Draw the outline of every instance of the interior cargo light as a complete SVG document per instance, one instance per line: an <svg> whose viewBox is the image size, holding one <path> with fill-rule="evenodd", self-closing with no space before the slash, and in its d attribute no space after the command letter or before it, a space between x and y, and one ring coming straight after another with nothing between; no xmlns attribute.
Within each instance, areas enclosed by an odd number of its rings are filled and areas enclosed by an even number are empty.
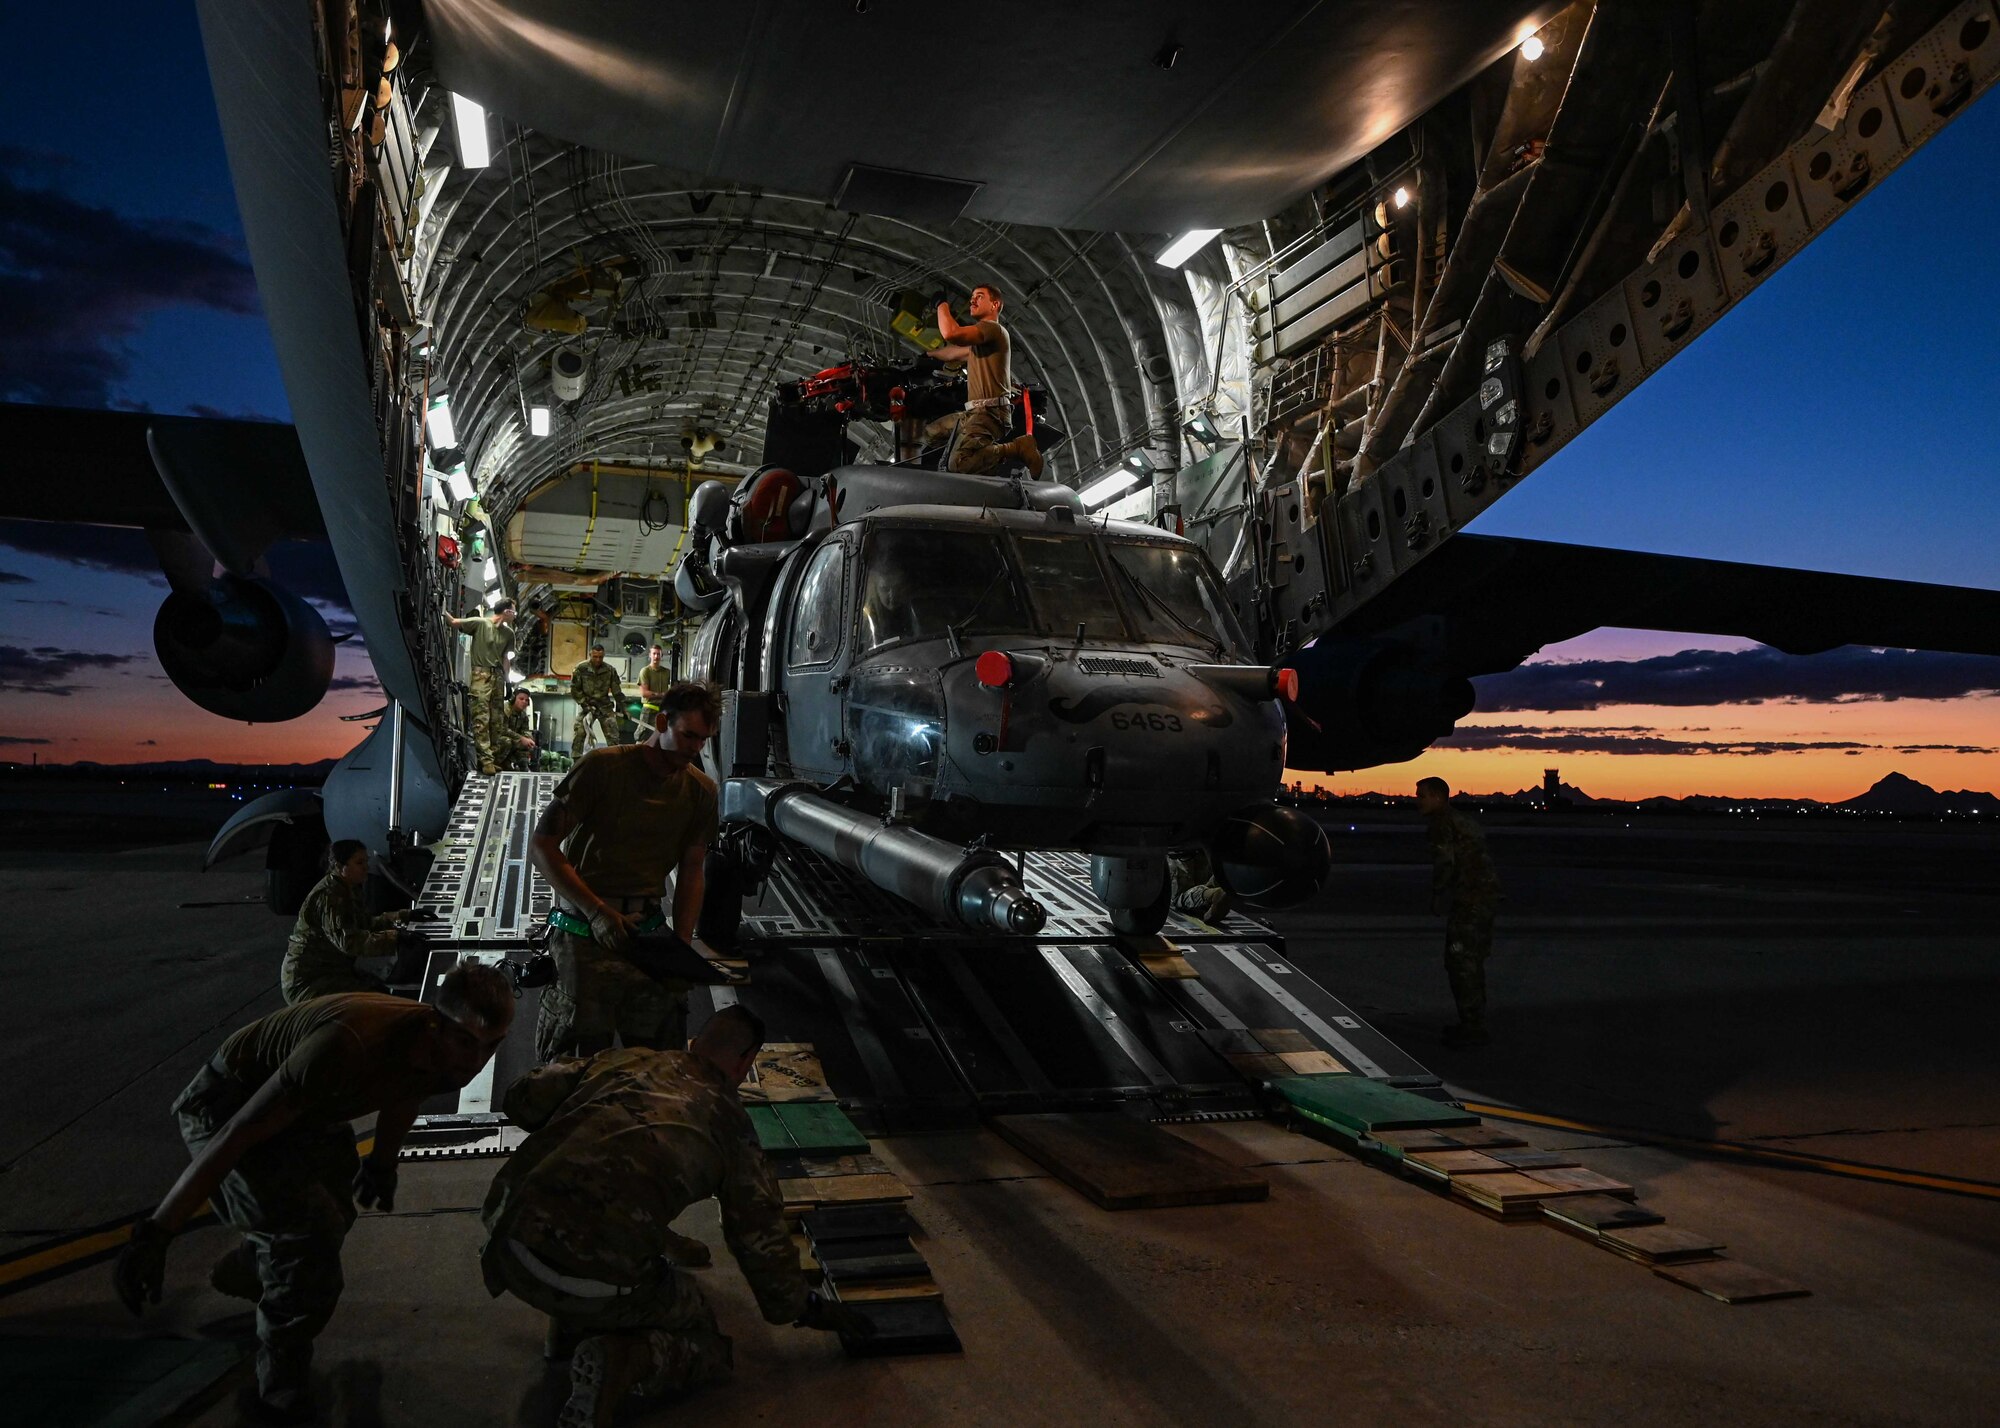
<svg viewBox="0 0 2000 1428"><path fill-rule="evenodd" d="M426 415L427 428L433 450L456 448L455 433L448 396L440 395L429 402Z"/></svg>
<svg viewBox="0 0 2000 1428"><path fill-rule="evenodd" d="M545 437L549 435L551 427L551 413L548 407L536 405L529 408L529 425L530 435L534 437Z"/></svg>
<svg viewBox="0 0 2000 1428"><path fill-rule="evenodd" d="M1124 465L1079 490L1079 498L1086 509L1094 509L1108 502L1137 484L1140 479L1139 473Z"/></svg>
<svg viewBox="0 0 2000 1428"><path fill-rule="evenodd" d="M484 602L488 607L497 606L502 599L506 598L504 590L497 586L486 594Z"/></svg>
<svg viewBox="0 0 2000 1428"><path fill-rule="evenodd" d="M461 166L469 169L488 166L491 157L485 112L479 104L461 95L451 94L452 112Z"/></svg>
<svg viewBox="0 0 2000 1428"><path fill-rule="evenodd" d="M1005 652L994 650L989 650L979 655L975 662L975 672L979 682L988 688L1000 688L1010 683L1013 677L1013 661Z"/></svg>
<svg viewBox="0 0 2000 1428"><path fill-rule="evenodd" d="M497 582L498 578L497 562L494 557L488 556L482 567L482 577L485 583L491 585Z"/></svg>
<svg viewBox="0 0 2000 1428"><path fill-rule="evenodd" d="M1195 441L1212 450L1222 444L1222 438L1211 417L1207 412L1197 412L1183 424L1184 431Z"/></svg>
<svg viewBox="0 0 2000 1428"><path fill-rule="evenodd" d="M1184 233L1174 239L1158 253L1155 261L1162 266L1178 269L1221 233L1221 229L1195 229Z"/></svg>
<svg viewBox="0 0 2000 1428"><path fill-rule="evenodd" d="M454 467L445 473L445 480L454 504L461 503L471 500L474 494L474 489L463 465Z"/></svg>
<svg viewBox="0 0 2000 1428"><path fill-rule="evenodd" d="M1392 201L1395 208L1399 210L1406 208L1412 199L1411 190L1406 186L1399 185L1393 192Z"/></svg>
<svg viewBox="0 0 2000 1428"><path fill-rule="evenodd" d="M1537 35L1530 35L1520 44L1520 52L1523 58L1531 63L1539 59L1544 52L1544 44Z"/></svg>

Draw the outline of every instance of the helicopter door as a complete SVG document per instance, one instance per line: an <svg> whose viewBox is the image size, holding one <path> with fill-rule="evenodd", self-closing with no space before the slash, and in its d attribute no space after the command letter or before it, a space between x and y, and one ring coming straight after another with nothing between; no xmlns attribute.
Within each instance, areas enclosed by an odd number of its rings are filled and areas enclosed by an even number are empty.
<svg viewBox="0 0 2000 1428"><path fill-rule="evenodd" d="M832 777L845 769L845 758L836 746L841 738L841 699L833 684L845 651L849 607L847 550L844 541L828 540L813 555L798 584L790 614L783 683L787 742L795 775Z"/></svg>

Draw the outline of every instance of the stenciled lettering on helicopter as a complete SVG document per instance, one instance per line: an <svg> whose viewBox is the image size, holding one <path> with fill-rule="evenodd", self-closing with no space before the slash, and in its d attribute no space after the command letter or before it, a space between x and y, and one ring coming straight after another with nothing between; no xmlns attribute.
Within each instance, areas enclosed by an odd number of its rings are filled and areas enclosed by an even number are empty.
<svg viewBox="0 0 2000 1428"><path fill-rule="evenodd" d="M1125 705L1160 705L1157 689L1137 689L1123 690L1112 688L1095 690L1078 699L1058 698L1049 701L1048 709L1057 717L1067 722L1080 724L1090 722L1109 711ZM1175 711L1169 718L1181 715L1211 729L1228 728L1234 721L1232 713L1220 703ZM1114 716L1114 728L1128 728L1137 716L1127 716L1127 724L1119 724ZM1179 732L1179 721L1176 717L1174 732Z"/></svg>

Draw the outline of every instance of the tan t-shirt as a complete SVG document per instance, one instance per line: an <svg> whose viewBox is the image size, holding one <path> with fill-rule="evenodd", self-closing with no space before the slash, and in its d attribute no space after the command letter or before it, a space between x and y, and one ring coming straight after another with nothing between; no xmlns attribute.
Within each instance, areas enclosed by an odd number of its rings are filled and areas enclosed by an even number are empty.
<svg viewBox="0 0 2000 1428"><path fill-rule="evenodd" d="M578 822L561 846L565 856L591 890L601 897L663 896L666 879L689 848L710 844L716 835L718 815L716 785L693 763L665 777L654 771L651 751L638 745L603 748L584 757L557 786L554 796L564 802Z"/></svg>
<svg viewBox="0 0 2000 1428"><path fill-rule="evenodd" d="M674 683L673 672L663 665L657 666L649 664L640 670L638 681L642 696L642 702L649 702L657 705L660 699Z"/></svg>
<svg viewBox="0 0 2000 1428"><path fill-rule="evenodd" d="M506 653L513 647L514 637L512 627L491 616L476 617L470 636L470 663L474 668L499 669L504 666Z"/></svg>
<svg viewBox="0 0 2000 1428"><path fill-rule="evenodd" d="M438 1014L433 1008L404 998L374 993L349 993L316 998L274 1012L232 1033L217 1055L231 1076L253 1090L275 1075L281 1087L303 1106L301 1119L321 1123L344 1121L457 1088L461 1083L447 1072L421 1069L411 1064L415 1044L430 1035Z"/></svg>
<svg viewBox="0 0 2000 1428"><path fill-rule="evenodd" d="M967 388L968 402L1009 398L1011 390L1008 335L997 321L983 320L972 325L978 336L961 342L971 353L967 361Z"/></svg>

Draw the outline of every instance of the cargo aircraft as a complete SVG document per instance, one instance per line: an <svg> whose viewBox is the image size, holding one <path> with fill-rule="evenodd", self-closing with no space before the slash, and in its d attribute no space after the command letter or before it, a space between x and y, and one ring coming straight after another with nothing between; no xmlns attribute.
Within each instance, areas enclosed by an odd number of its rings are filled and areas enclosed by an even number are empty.
<svg viewBox="0 0 2000 1428"><path fill-rule="evenodd" d="M362 837L409 888L478 762L468 737L463 641L442 622L511 595L529 616L513 675L553 730L569 728L566 675L593 642L632 662L657 642L677 672L722 682L723 876L752 880L777 839L813 846L944 920L1006 932L1040 924L1007 855L1031 848L1079 849L1121 930L1158 927L1170 849L1209 847L1226 883L1268 903L1309 892L1325 866L1317 832L1271 803L1285 770L1347 770L1413 758L1474 707L1471 680L1601 624L1747 636L1795 653L1854 643L2000 654L2000 593L1464 534L1462 529L1713 324L1984 93L2000 70L2000 18L1990 0L1518 0L1019 3L985 9L883 0L608 5L580 0L199 0L203 36L245 229L295 426L11 408L0 417L18 471L61 470L86 450L104 479L90 491L10 480L5 514L145 527L172 585L155 630L161 666L195 703L229 719L296 718L327 688L333 646L316 614L262 571L260 553L281 535L330 541L389 705L318 796L277 794L231 821L212 858L272 832L274 906L302 892L294 864L321 836ZM936 314L981 283L997 288L1013 352L1013 430L1039 436L1045 471L944 472L938 425L963 401Z"/></svg>

